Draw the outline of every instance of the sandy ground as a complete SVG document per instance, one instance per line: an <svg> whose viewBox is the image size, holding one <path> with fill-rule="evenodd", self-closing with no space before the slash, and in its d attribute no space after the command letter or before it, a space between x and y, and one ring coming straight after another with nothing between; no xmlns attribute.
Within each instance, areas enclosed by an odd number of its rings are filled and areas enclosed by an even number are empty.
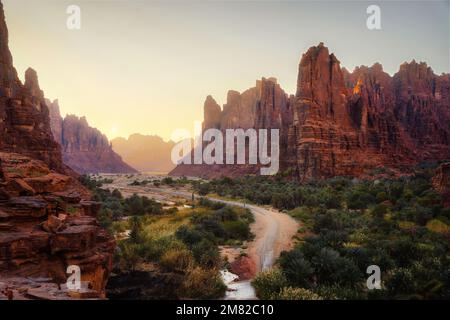
<svg viewBox="0 0 450 320"><path fill-rule="evenodd" d="M293 244L292 238L295 236L299 228L298 222L288 215L275 210L262 208L257 206L247 205L247 206L254 214L255 218L255 222L252 226L252 231L256 238L249 245L248 250L248 254L255 262L257 266L257 270L264 270L271 267L275 261L280 255L282 251L288 250L292 248Z"/></svg>

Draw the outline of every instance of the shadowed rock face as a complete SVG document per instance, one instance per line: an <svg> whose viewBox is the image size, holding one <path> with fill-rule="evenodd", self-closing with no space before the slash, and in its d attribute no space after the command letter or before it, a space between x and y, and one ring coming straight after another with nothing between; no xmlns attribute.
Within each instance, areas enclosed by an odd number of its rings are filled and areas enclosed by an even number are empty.
<svg viewBox="0 0 450 320"><path fill-rule="evenodd" d="M211 95L207 96L206 100L204 104L204 115L203 130L205 130L211 128L220 129L221 123L221 112L222 112L221 108L217 103Z"/></svg>
<svg viewBox="0 0 450 320"><path fill-rule="evenodd" d="M217 106L211 107L211 96L206 100L204 128L214 127L223 130L229 128L280 128L280 162L282 171L289 169L297 179L324 178L338 175L363 176L378 167L387 167L400 174L421 161L439 160L450 158L450 75L446 74L437 77L425 63L404 63L393 77L383 71L381 64L377 63L370 67L360 66L351 73L341 68L339 60L321 42L318 46L312 47L302 56L299 67L296 95L288 97L274 79L263 79L254 87L241 94L234 91L229 92L227 101L220 116L220 127L217 117ZM180 165L171 172L175 175L189 175L207 177L236 176L248 173L258 173L256 166Z"/></svg>
<svg viewBox="0 0 450 320"><path fill-rule="evenodd" d="M60 114L58 100L51 102L47 99L47 104L50 111L51 127L55 140L61 145L63 154L63 162L69 166L77 172L81 174L88 173L134 173L138 171L126 164L118 154L113 151L110 143L105 135L95 128L90 127L85 117L80 118L74 115L68 115L63 119Z"/></svg>
<svg viewBox="0 0 450 320"><path fill-rule="evenodd" d="M51 168L61 172L65 171L61 158L61 152L58 144L54 141L51 133L47 107L45 103L43 93L39 87L37 75L35 71L31 69L27 70L25 76L25 84L23 85L18 78L17 73L12 63L12 57L8 45L8 33L3 10L3 6L0 2L0 150L5 151L22 153L34 158L40 159L47 163Z"/></svg>
<svg viewBox="0 0 450 320"><path fill-rule="evenodd" d="M288 129L292 121L292 116L290 99L277 82L276 78L263 78L257 81L255 86L241 93L230 89L227 95L227 100L222 110L212 97L208 96L204 105L204 115L203 130L212 129L220 129L225 134L227 129L241 128L245 130L251 128L260 129L269 128L280 129L281 148L287 151ZM260 170L260 165L207 165L203 164L187 165L179 165L169 173L172 175L184 176L195 176L207 178L217 178L223 176L238 176L244 174L257 174Z"/></svg>

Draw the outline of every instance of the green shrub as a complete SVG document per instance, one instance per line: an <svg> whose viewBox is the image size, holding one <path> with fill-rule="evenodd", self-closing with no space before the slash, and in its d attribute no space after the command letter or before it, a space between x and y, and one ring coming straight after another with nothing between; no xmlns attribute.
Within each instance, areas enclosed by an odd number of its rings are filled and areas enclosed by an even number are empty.
<svg viewBox="0 0 450 320"><path fill-rule="evenodd" d="M215 299L223 297L226 291L226 287L221 278L217 270L213 269L208 270L197 267L192 269L188 272L180 290L180 294L183 298L208 299Z"/></svg>
<svg viewBox="0 0 450 320"><path fill-rule="evenodd" d="M238 220L239 221L227 221L223 223L224 228L228 238L230 238L242 240L246 240L249 238L251 234L250 229L248 224L242 221Z"/></svg>
<svg viewBox="0 0 450 320"><path fill-rule="evenodd" d="M176 249L169 249L161 256L160 262L161 266L167 269L174 271L184 272L194 267L195 263L194 258L191 252L186 249L182 250Z"/></svg>
<svg viewBox="0 0 450 320"><path fill-rule="evenodd" d="M119 252L116 257L118 261L119 268L122 270L129 270L134 271L137 267L143 260L141 254L142 250L142 246L140 244L125 242L119 243Z"/></svg>
<svg viewBox="0 0 450 320"><path fill-rule="evenodd" d="M204 239L192 247L192 251L195 258L198 263L205 267L213 268L219 266L221 260L219 251L216 245L208 240Z"/></svg>
<svg viewBox="0 0 450 320"><path fill-rule="evenodd" d="M189 247L191 247L198 243L203 239L203 235L200 231L190 227L184 225L179 227L175 233L175 236L182 241Z"/></svg>
<svg viewBox="0 0 450 320"><path fill-rule="evenodd" d="M319 295L307 289L301 288L286 287L281 289L281 291L277 294L272 295L271 298L273 300L323 300Z"/></svg>
<svg viewBox="0 0 450 320"><path fill-rule="evenodd" d="M312 275L314 274L314 270L309 261L306 260L300 250L294 250L287 252L282 252L279 261L280 265L290 284L301 287L309 287L312 283Z"/></svg>
<svg viewBox="0 0 450 320"><path fill-rule="evenodd" d="M258 298L263 299L269 299L275 295L279 293L282 288L288 285L288 282L284 274L278 268L273 268L268 270L260 272L252 281L252 285L255 289L256 294Z"/></svg>

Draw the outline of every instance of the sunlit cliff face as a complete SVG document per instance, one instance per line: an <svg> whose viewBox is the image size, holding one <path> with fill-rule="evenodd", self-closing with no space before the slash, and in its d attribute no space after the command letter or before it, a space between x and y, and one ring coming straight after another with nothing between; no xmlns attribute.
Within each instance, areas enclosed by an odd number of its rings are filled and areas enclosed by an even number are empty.
<svg viewBox="0 0 450 320"><path fill-rule="evenodd" d="M363 83L362 79L358 79L357 83L354 87L353 90L353 94L360 94L361 92L362 87Z"/></svg>

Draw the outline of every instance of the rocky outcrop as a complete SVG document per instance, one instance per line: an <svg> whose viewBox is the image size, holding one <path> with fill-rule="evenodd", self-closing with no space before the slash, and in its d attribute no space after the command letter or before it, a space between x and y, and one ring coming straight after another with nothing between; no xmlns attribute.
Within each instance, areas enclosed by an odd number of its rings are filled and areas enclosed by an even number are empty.
<svg viewBox="0 0 450 320"><path fill-rule="evenodd" d="M381 67L377 64L370 68L364 67L356 69L354 73L345 75L340 67L340 63L333 54L329 54L328 50L323 44L311 48L303 56L300 63L298 82L293 111L294 122L291 129L296 134L291 138L294 142L295 154L290 162L300 178L305 179L316 177L327 177L339 175L359 176L378 166L392 166L398 156L394 149L398 146L399 129L395 120L390 113L383 109L389 102L390 94L384 94L384 89L381 85L386 79ZM350 87L345 86L345 77L349 83ZM385 84L389 87L389 81Z"/></svg>
<svg viewBox="0 0 450 320"><path fill-rule="evenodd" d="M61 146L63 145L63 126L64 120L61 115L59 103L57 99L56 98L53 102L46 98L46 103L48 107L49 111L50 122L50 126L52 133L53 136L56 142Z"/></svg>
<svg viewBox="0 0 450 320"><path fill-rule="evenodd" d="M395 173L402 174L419 162L440 160L450 158L450 74L438 76L423 62L404 63L393 77L383 71L381 64L376 63L371 67L361 66L350 72L340 67L340 62L321 42L318 46L312 47L302 56L299 66L296 95L288 97L273 78L263 79L254 87L241 94L231 90L220 116L220 127L218 127L217 108L209 97L205 106L205 117L204 128L216 127L222 130L229 128L280 128L280 159L281 171L287 171L298 179L323 178L341 175L356 176L366 176L378 167L388 167ZM233 176L258 173L254 165L235 166L207 165L182 165L177 166L171 173L175 175L190 175L206 177Z"/></svg>
<svg viewBox="0 0 450 320"><path fill-rule="evenodd" d="M203 127L202 125L203 130L209 129L211 128L220 129L221 125L221 112L222 112L221 108L217 103L211 95L207 96L206 100L204 104L204 116Z"/></svg>
<svg viewBox="0 0 450 320"><path fill-rule="evenodd" d="M74 115L68 115L63 119L60 114L58 100L51 102L47 99L47 104L50 111L51 127L55 140L61 145L63 154L63 162L80 174L89 173L133 173L137 172L136 170L124 162L118 154L114 152L110 143L105 135L95 128L90 127L85 117L80 118Z"/></svg>
<svg viewBox="0 0 450 320"><path fill-rule="evenodd" d="M50 126L48 114L49 112L45 102L43 93L39 86L37 74L33 69L27 69L25 76L25 84L22 84L13 65L12 58L8 45L8 33L3 10L3 6L0 2L0 150L25 154L31 157L44 160L51 168L63 173L65 169L61 159L61 152L58 144L54 141L50 130Z"/></svg>
<svg viewBox="0 0 450 320"><path fill-rule="evenodd" d="M203 129L215 128L222 130L237 128L247 129L250 128L276 128L281 129L283 119L287 126L292 119L289 109L289 98L277 82L275 78L263 78L257 81L255 86L241 93L237 91L230 90L227 95L227 100L222 110L212 97L208 96L204 104L204 116Z"/></svg>
<svg viewBox="0 0 450 320"><path fill-rule="evenodd" d="M122 138L116 138L111 141L113 150L119 154L126 162L141 172L161 172L166 173L172 170L175 166L171 160L171 152L175 143L171 141L166 142L161 137L154 135L131 134L128 139Z"/></svg>
<svg viewBox="0 0 450 320"><path fill-rule="evenodd" d="M290 98L282 89L274 77L257 80L255 86L241 93L230 89L227 95L227 100L222 110L212 97L208 96L204 104L204 114L203 131L212 128L221 130L225 136L226 129L231 129L240 128L245 130L250 128L261 129L279 129L280 133L281 145L287 149L288 132L288 128L292 121L292 115ZM257 174L260 169L260 165L237 164L231 165L218 165L195 164L189 165L181 164L169 173L172 175L179 176L196 176L206 178L217 178L223 176L238 176L244 174Z"/></svg>
<svg viewBox="0 0 450 320"><path fill-rule="evenodd" d="M0 280L11 287L20 277L35 278L46 278L48 282L65 284L68 276L66 272L68 266L75 265L81 268L81 279L90 295L96 292L96 297L103 297L105 288L112 266L112 258L116 243L98 224L95 217L100 208L98 203L90 201L90 194L76 179L50 170L45 163L19 154L0 152L0 169L2 173L0 183Z"/></svg>
<svg viewBox="0 0 450 320"><path fill-rule="evenodd" d="M9 277L5 278L0 278L0 300L62 300L85 299L99 299L99 293L89 287L89 283L83 282L81 287L79 290L75 291L69 289L66 284L57 284L53 282L51 278L41 277L37 278L13 277Z"/></svg>

